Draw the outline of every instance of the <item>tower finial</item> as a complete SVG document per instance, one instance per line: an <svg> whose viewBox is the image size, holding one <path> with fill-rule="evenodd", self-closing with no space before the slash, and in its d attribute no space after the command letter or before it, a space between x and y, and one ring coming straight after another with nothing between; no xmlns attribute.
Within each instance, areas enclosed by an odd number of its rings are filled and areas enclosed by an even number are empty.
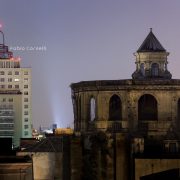
<svg viewBox="0 0 180 180"><path fill-rule="evenodd" d="M150 32L152 32L152 28L150 28Z"/></svg>

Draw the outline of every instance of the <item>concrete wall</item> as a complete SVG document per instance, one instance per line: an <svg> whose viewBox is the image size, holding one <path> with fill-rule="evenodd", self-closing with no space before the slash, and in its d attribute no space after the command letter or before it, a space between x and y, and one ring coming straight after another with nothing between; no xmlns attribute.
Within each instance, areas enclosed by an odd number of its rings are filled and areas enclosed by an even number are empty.
<svg viewBox="0 0 180 180"><path fill-rule="evenodd" d="M0 179L3 180L33 180L32 165L32 163L0 163Z"/></svg>
<svg viewBox="0 0 180 180"><path fill-rule="evenodd" d="M62 164L63 166L62 159L62 153L46 152L40 152L32 153L24 152L20 152L16 155L20 156L29 155L32 157L33 162L33 166L34 180L51 180L55 179L58 180L62 180Z"/></svg>

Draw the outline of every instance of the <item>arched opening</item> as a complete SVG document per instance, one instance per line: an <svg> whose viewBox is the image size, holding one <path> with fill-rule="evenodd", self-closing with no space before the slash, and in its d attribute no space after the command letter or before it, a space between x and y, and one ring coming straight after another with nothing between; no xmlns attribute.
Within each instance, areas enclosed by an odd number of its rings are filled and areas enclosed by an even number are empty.
<svg viewBox="0 0 180 180"><path fill-rule="evenodd" d="M145 71L144 64L143 62L140 66L140 70L142 75L145 76Z"/></svg>
<svg viewBox="0 0 180 180"><path fill-rule="evenodd" d="M154 62L151 66L151 72L152 76L159 76L159 64L155 63Z"/></svg>
<svg viewBox="0 0 180 180"><path fill-rule="evenodd" d="M96 117L96 103L94 98L92 97L90 100L90 121L94 121Z"/></svg>
<svg viewBox="0 0 180 180"><path fill-rule="evenodd" d="M138 119L141 120L158 120L158 113L157 102L154 96L147 94L146 94L142 96L141 97L138 102Z"/></svg>
<svg viewBox="0 0 180 180"><path fill-rule="evenodd" d="M122 120L122 108L121 99L118 97L120 96L114 95L110 98L109 105L109 120L113 120L111 121L118 120Z"/></svg>
<svg viewBox="0 0 180 180"><path fill-rule="evenodd" d="M177 110L177 127L179 131L180 128L180 98L178 99Z"/></svg>

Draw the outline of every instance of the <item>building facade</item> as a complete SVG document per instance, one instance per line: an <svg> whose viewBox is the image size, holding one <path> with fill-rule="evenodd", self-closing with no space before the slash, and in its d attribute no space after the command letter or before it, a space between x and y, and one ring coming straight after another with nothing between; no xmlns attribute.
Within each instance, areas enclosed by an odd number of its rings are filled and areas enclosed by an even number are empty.
<svg viewBox="0 0 180 180"><path fill-rule="evenodd" d="M172 75L168 70L168 57L169 53L164 48L155 36L151 29L148 35L136 53L134 53L136 67L135 71L132 75L132 79L120 80L110 80L84 81L71 84L72 94L72 98L74 113L74 130L83 134L90 134L99 131L103 132L115 142L111 149L112 155L108 162L112 165L107 166L113 175L108 179L148 179L152 173L159 173L178 168L180 168L179 161L180 144L179 142L180 120L180 79L172 79ZM176 159L176 164L173 163L173 159ZM100 174L100 179L103 179Z"/></svg>
<svg viewBox="0 0 180 180"><path fill-rule="evenodd" d="M21 59L13 56L13 53L8 50L8 46L4 45L4 35L2 31L0 32L3 37L3 42L0 46L0 138L13 137L13 144L18 147L19 145L20 138L32 137L32 119L31 98L31 68L21 68Z"/></svg>

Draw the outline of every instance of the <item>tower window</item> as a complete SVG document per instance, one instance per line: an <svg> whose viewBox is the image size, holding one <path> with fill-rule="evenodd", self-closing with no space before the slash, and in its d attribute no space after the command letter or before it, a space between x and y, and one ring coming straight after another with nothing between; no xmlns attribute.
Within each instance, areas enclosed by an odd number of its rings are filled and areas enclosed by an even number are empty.
<svg viewBox="0 0 180 180"><path fill-rule="evenodd" d="M156 98L155 100L154 96L147 94L146 94L142 96L141 97L138 102L138 116L139 120L157 120L158 116L157 103Z"/></svg>
<svg viewBox="0 0 180 180"><path fill-rule="evenodd" d="M96 116L96 103L94 98L91 98L90 101L90 119L91 121L95 120Z"/></svg>
<svg viewBox="0 0 180 180"><path fill-rule="evenodd" d="M142 75L145 76L145 71L144 64L143 62L140 66L140 70Z"/></svg>
<svg viewBox="0 0 180 180"><path fill-rule="evenodd" d="M157 63L153 63L151 67L151 70L152 76L158 76L159 74L159 65Z"/></svg>
<svg viewBox="0 0 180 180"><path fill-rule="evenodd" d="M122 118L122 108L121 101L119 97L120 96L114 95L110 98L109 105L109 120L121 120Z"/></svg>

